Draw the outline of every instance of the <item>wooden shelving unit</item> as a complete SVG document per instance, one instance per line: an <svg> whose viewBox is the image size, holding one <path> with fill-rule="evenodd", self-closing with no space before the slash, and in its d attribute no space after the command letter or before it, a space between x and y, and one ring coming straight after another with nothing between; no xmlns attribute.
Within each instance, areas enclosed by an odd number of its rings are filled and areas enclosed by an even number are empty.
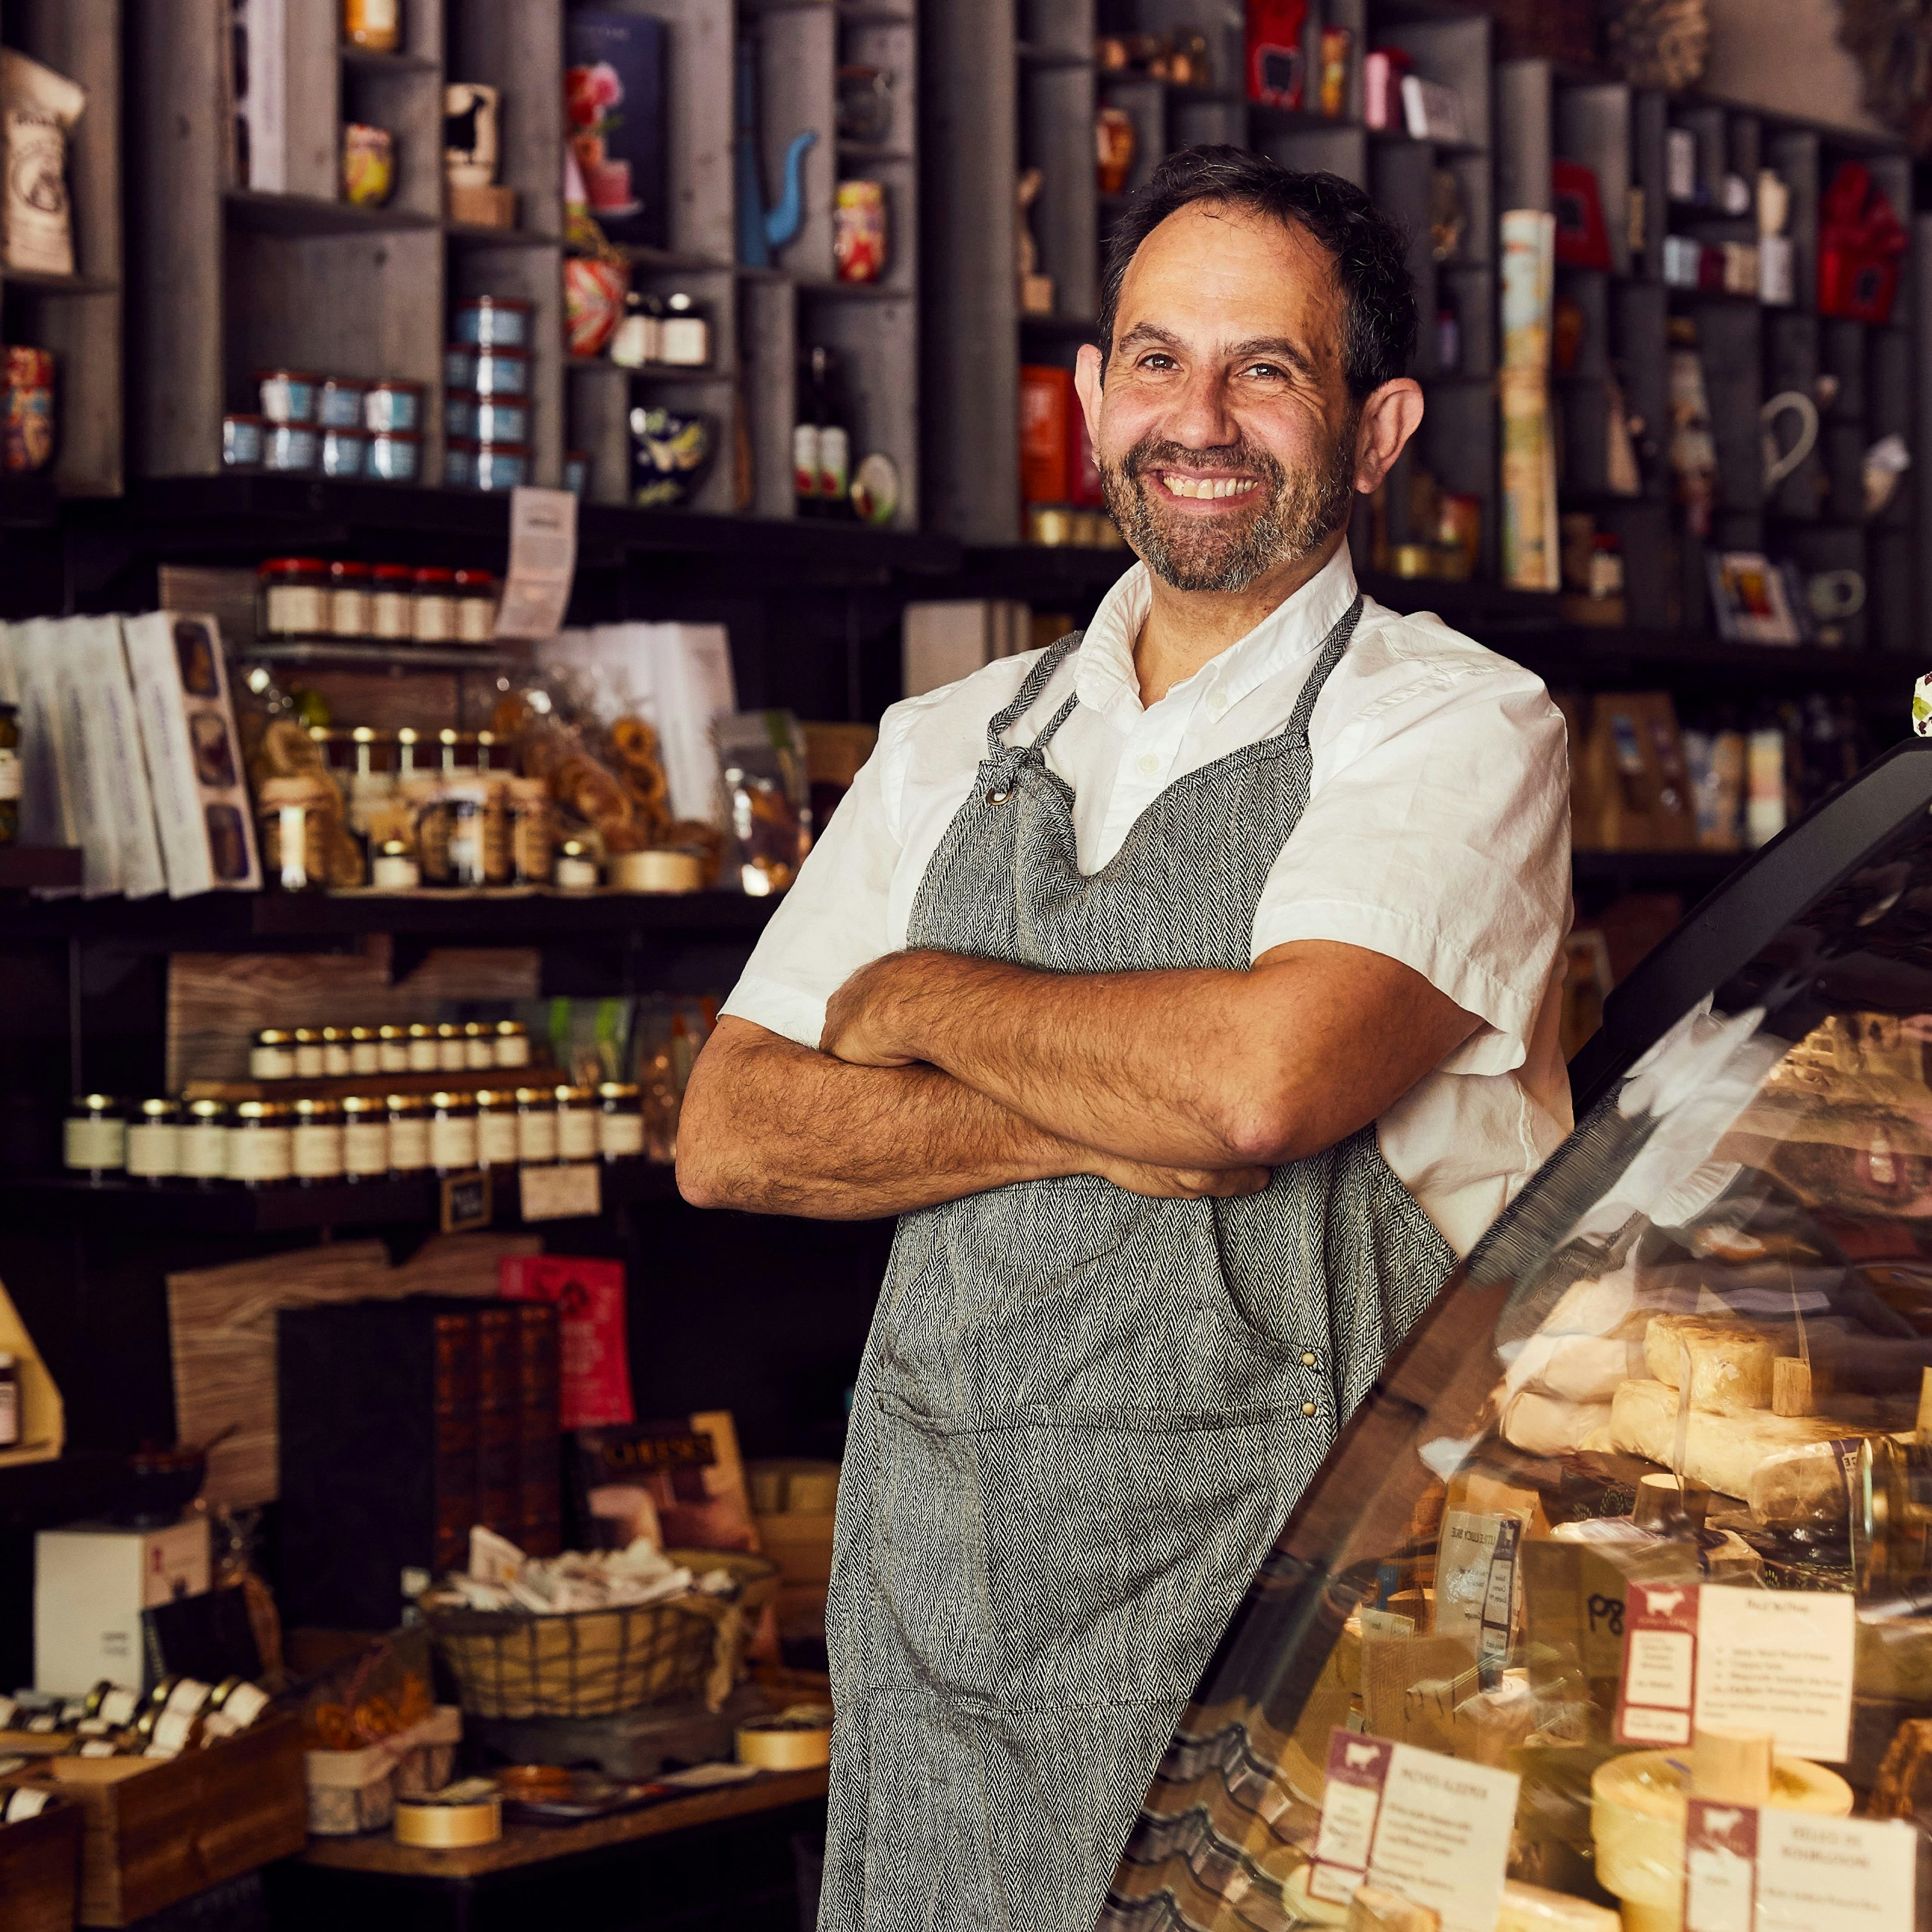
<svg viewBox="0 0 1932 1932"><path fill-rule="evenodd" d="M0 341L51 350L56 360L57 443L52 469L41 476L8 476L0 492L0 521L42 522L50 490L64 496L106 497L118 495L124 483L121 0L0 0L0 40L76 82L86 91L87 106L68 136L68 184L72 212L76 272L71 277L0 269Z"/></svg>

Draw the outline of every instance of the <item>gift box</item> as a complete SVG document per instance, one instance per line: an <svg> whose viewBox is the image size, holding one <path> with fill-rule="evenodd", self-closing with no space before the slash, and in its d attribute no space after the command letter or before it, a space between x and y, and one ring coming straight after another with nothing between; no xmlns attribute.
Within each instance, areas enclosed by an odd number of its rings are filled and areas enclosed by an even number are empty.
<svg viewBox="0 0 1932 1932"><path fill-rule="evenodd" d="M1898 290L1901 258L1908 242L1905 230L1886 195L1872 181L1869 170L1862 163L1848 161L1839 167L1821 203L1818 305L1822 316L1881 324L1888 320Z"/></svg>

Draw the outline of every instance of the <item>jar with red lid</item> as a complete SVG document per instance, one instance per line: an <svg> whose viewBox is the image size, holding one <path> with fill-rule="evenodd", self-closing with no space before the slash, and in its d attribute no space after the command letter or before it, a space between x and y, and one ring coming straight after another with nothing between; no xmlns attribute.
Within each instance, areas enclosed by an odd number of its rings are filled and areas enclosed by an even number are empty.
<svg viewBox="0 0 1932 1932"><path fill-rule="evenodd" d="M359 638L370 635L373 572L370 566L353 561L337 561L330 566L329 632L336 638Z"/></svg>
<svg viewBox="0 0 1932 1932"><path fill-rule="evenodd" d="M456 638L455 571L442 567L425 567L415 572L414 640L420 644L440 644L453 642Z"/></svg>
<svg viewBox="0 0 1932 1932"><path fill-rule="evenodd" d="M455 574L457 639L464 644L488 645L494 641L494 625L497 603L496 578L491 572L477 570L458 570Z"/></svg>
<svg viewBox="0 0 1932 1932"><path fill-rule="evenodd" d="M394 564L376 565L372 573L370 590L370 634L379 641L405 644L412 640L415 634L415 571L409 566Z"/></svg>
<svg viewBox="0 0 1932 1932"><path fill-rule="evenodd" d="M330 632L330 576L328 566L320 559L296 556L267 559L257 572L256 631L263 639L284 639L328 635Z"/></svg>

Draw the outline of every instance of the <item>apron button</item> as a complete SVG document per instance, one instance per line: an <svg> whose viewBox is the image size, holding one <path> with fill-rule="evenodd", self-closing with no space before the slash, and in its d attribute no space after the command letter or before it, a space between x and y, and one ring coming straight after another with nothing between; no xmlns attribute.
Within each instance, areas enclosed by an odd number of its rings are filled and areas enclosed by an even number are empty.
<svg viewBox="0 0 1932 1932"><path fill-rule="evenodd" d="M1312 1417L1316 1412L1316 1405L1312 1402L1305 1402L1302 1406L1302 1412L1305 1417Z"/></svg>
<svg viewBox="0 0 1932 1932"><path fill-rule="evenodd" d="M1301 1358L1303 1365L1313 1367L1317 1363L1317 1356L1313 1352L1304 1352Z"/></svg>
<svg viewBox="0 0 1932 1932"><path fill-rule="evenodd" d="M986 795L988 802L996 804L1004 803L1008 800L1011 795L1010 789L995 789L988 791Z"/></svg>

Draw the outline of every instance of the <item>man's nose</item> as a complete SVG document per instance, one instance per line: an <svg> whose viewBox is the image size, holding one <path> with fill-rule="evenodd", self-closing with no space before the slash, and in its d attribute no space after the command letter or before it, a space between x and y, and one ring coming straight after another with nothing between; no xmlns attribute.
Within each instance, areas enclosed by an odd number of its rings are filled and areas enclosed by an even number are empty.
<svg viewBox="0 0 1932 1932"><path fill-rule="evenodd" d="M1230 412L1228 384L1220 370L1202 370L1191 372L1166 427L1169 439L1192 451L1204 452L1221 448L1239 440L1239 432Z"/></svg>

